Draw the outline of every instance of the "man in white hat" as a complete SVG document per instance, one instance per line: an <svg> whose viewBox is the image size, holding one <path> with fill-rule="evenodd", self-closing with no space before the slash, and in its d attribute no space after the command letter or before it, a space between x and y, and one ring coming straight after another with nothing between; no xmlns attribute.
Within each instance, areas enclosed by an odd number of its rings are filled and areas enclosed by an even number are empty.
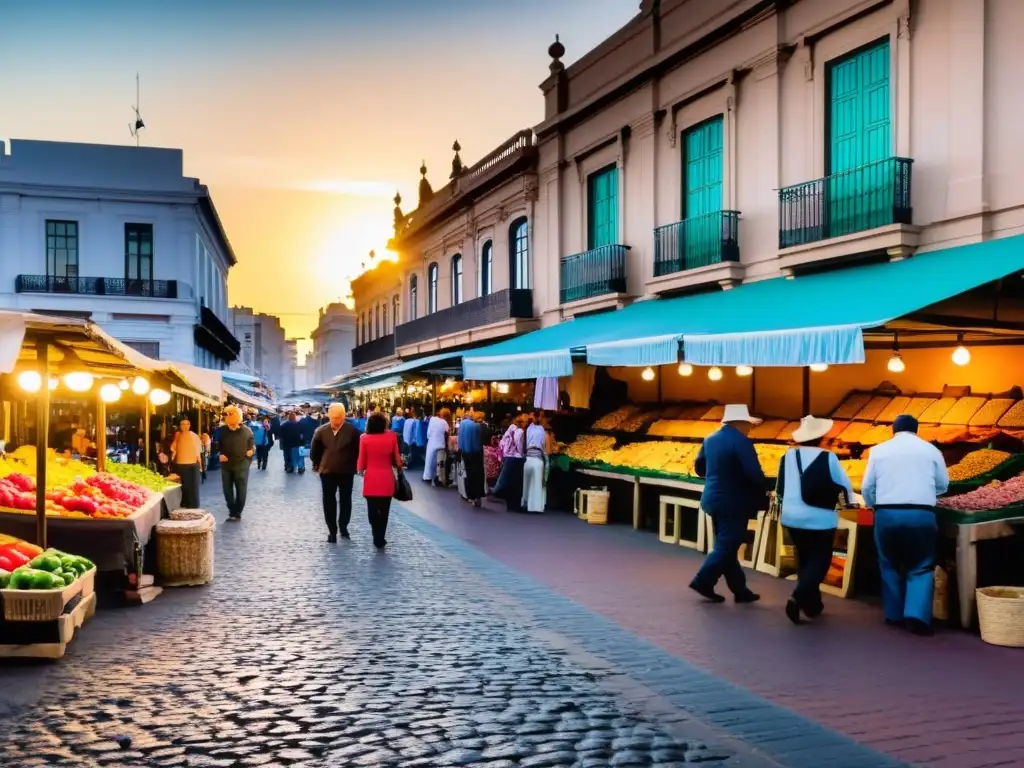
<svg viewBox="0 0 1024 768"><path fill-rule="evenodd" d="M738 553L747 533L748 522L760 509L765 509L767 484L752 442L747 436L751 428L762 420L751 416L745 404L726 405L721 429L704 440L695 463L695 470L705 481L701 502L702 509L711 516L715 527L715 545L689 587L711 602L720 603L726 599L714 590L723 575L737 603L753 603L760 597L748 588Z"/></svg>

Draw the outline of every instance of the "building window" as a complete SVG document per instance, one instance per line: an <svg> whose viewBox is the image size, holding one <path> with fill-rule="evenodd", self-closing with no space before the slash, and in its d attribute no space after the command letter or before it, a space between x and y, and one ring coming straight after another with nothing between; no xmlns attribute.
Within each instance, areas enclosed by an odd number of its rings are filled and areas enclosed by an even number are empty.
<svg viewBox="0 0 1024 768"><path fill-rule="evenodd" d="M382 304L382 321L383 335L388 335L388 308L386 304Z"/></svg>
<svg viewBox="0 0 1024 768"><path fill-rule="evenodd" d="M693 218L722 211L723 147L723 119L721 115L684 131L682 144L683 150L683 218Z"/></svg>
<svg viewBox="0 0 1024 768"><path fill-rule="evenodd" d="M527 218L521 218L512 223L509 230L511 287L515 289L530 289L530 267L529 256L528 223Z"/></svg>
<svg viewBox="0 0 1024 768"><path fill-rule="evenodd" d="M614 164L592 174L587 178L588 224L588 250L614 244L618 241L618 168Z"/></svg>
<svg viewBox="0 0 1024 768"><path fill-rule="evenodd" d="M428 282L427 313L431 314L437 311L438 305L438 278L439 272L437 263L433 263L428 268Z"/></svg>
<svg viewBox="0 0 1024 768"><path fill-rule="evenodd" d="M125 266L126 294L135 295L141 295L144 291L148 292L149 287L142 284L153 281L153 224L139 224L125 223Z"/></svg>
<svg viewBox="0 0 1024 768"><path fill-rule="evenodd" d="M451 296L451 305L454 306L462 302L463 296L462 284L463 272L463 262L461 254L457 254L452 257L451 264L451 277L452 281Z"/></svg>
<svg viewBox="0 0 1024 768"><path fill-rule="evenodd" d="M493 290L493 251L492 242L489 240L484 243L481 253L480 268L480 277L479 294L481 297L489 295Z"/></svg>
<svg viewBox="0 0 1024 768"><path fill-rule="evenodd" d="M160 346L159 342L151 341L132 341L126 340L122 343L136 351L153 359L159 359L160 353Z"/></svg>
<svg viewBox="0 0 1024 768"><path fill-rule="evenodd" d="M46 241L47 277L63 287L67 285L67 278L76 278L78 274L78 223L73 221L46 220Z"/></svg>
<svg viewBox="0 0 1024 768"><path fill-rule="evenodd" d="M396 329L400 321L400 299L397 294L393 297L392 304L392 319L393 325Z"/></svg>
<svg viewBox="0 0 1024 768"><path fill-rule="evenodd" d="M381 306L377 304L375 311L375 339L380 338L381 334Z"/></svg>
<svg viewBox="0 0 1024 768"><path fill-rule="evenodd" d="M417 320L418 304L418 279L416 275L410 275L409 294L409 310L408 308L409 321Z"/></svg>

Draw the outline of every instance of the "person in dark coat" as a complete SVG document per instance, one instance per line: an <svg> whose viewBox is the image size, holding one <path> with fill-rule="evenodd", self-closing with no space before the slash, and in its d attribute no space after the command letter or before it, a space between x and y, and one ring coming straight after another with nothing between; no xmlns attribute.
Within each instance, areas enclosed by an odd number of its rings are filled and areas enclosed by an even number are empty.
<svg viewBox="0 0 1024 768"><path fill-rule="evenodd" d="M720 603L726 599L714 590L723 575L737 603L753 603L760 597L748 588L738 554L747 534L748 521L759 511L766 508L766 481L753 444L747 435L751 427L761 421L750 415L746 405L727 405L721 428L704 440L695 463L695 472L705 480L701 501L702 508L714 521L715 545L689 587L711 602Z"/></svg>
<svg viewBox="0 0 1024 768"><path fill-rule="evenodd" d="M309 448L314 434L319 425L318 421L314 418L310 412L307 412L305 416L298 421L302 438L302 443L304 447Z"/></svg>
<svg viewBox="0 0 1024 768"><path fill-rule="evenodd" d="M297 413L293 411L288 414L287 420L283 422L279 430L281 446L284 454L285 471L290 474L297 471L300 475L305 472L305 460L302 456L299 449L304 445L301 429L297 419Z"/></svg>
<svg viewBox="0 0 1024 768"><path fill-rule="evenodd" d="M322 497L324 517L329 530L328 543L336 543L339 533L344 540L350 537L348 527L351 518L353 485L360 451L360 433L353 425L346 421L344 405L335 402L328 410L329 422L317 428L311 441L310 456L314 471L319 475L322 486Z"/></svg>

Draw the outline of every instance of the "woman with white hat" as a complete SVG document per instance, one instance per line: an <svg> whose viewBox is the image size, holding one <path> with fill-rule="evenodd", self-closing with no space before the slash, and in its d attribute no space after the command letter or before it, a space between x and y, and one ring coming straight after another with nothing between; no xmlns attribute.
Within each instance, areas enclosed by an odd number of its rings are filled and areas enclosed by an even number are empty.
<svg viewBox="0 0 1024 768"><path fill-rule="evenodd" d="M818 617L824 608L820 588L830 567L838 520L837 504L844 493L846 502L853 499L852 486L835 453L816 447L833 427L833 421L808 415L802 419L791 439L799 445L787 451L780 463L776 492L781 508L781 522L795 547L798 573L796 586L785 608L788 619L799 625L801 613L810 618Z"/></svg>

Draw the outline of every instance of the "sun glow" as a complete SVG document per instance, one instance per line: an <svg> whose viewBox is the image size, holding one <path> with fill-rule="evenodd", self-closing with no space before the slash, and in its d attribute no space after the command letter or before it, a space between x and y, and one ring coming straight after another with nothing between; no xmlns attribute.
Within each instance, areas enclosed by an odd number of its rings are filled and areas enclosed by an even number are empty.
<svg viewBox="0 0 1024 768"><path fill-rule="evenodd" d="M336 227L325 236L319 253L312 261L313 274L311 278L328 284L334 292L341 296L345 295L351 280L385 260L397 261L397 255L386 249L386 243L394 231L388 208L379 211L373 212L368 210L357 216L350 214L341 219ZM374 259L369 256L370 250L375 252Z"/></svg>

